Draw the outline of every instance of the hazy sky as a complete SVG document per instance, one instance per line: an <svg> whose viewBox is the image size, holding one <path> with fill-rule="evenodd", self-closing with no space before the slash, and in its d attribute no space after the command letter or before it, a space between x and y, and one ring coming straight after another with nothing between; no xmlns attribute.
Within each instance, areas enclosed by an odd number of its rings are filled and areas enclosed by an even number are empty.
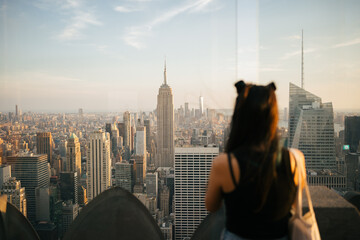
<svg viewBox="0 0 360 240"><path fill-rule="evenodd" d="M281 108L288 106L288 93L289 81L300 86L301 70L301 29L304 29L304 63L305 89L321 97L324 102L333 102L334 109L360 109L360 1L341 0L305 1L265 0L254 1L190 0L128 0L124 1L46 0L0 0L0 111L14 111L14 105L18 104L23 111L66 111L74 112L81 107L85 112L94 111L155 110L158 90L163 81L164 59L166 55L168 83L172 87L176 108L188 101L191 107L197 107L199 95L203 95L205 108L232 108L236 96L233 84L239 79L264 84L273 80L278 86L278 99Z"/></svg>

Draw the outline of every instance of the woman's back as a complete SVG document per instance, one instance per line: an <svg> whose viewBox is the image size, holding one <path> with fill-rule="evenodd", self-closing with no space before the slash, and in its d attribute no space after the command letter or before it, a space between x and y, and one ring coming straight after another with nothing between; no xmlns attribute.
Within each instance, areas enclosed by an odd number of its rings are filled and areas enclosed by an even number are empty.
<svg viewBox="0 0 360 240"><path fill-rule="evenodd" d="M222 200L224 197L227 210L227 228L239 236L247 236L253 238L277 238L277 236L286 236L290 209L294 201L295 191L297 184L298 175L295 169L295 160L287 150L278 151L279 141L277 133L278 111L275 92L276 88L274 83L265 86L249 84L240 81L235 84L238 95L236 99L229 137L225 147L226 154L221 154L214 159L210 174L208 189L205 201L207 209L212 212L220 208ZM304 157L300 151L298 155Z"/></svg>
<svg viewBox="0 0 360 240"><path fill-rule="evenodd" d="M232 178L235 189L232 191L223 193L226 207L226 226L228 230L240 236L248 238L277 238L282 237L287 234L287 223L290 216L290 209L294 200L296 188L294 184L289 154L288 149L282 149L282 158L277 165L276 170L277 176L273 181L263 207L257 210L260 200L256 190L255 192L256 184L252 181L241 181L241 176L244 176L243 170L249 167L253 162L249 155L254 158L257 154L250 154L246 151L242 150L235 151L231 154L232 158L228 162L235 158L239 166L240 181L236 181L234 167L229 164L229 172L234 174ZM255 165L250 167L258 167Z"/></svg>

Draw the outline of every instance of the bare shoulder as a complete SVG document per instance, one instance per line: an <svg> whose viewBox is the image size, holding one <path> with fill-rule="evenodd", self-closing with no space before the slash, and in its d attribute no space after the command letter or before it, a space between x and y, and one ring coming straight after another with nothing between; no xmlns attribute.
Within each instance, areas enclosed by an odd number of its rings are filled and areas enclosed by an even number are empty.
<svg viewBox="0 0 360 240"><path fill-rule="evenodd" d="M305 167L305 161L304 154L299 150L294 148L290 148L289 151L291 154L290 153L291 165L292 169L294 170L296 165L296 161L295 157L297 158L299 162L301 162Z"/></svg>
<svg viewBox="0 0 360 240"><path fill-rule="evenodd" d="M303 159L304 158L304 154L298 149L294 148L290 148L289 151L294 153L299 157Z"/></svg>
<svg viewBox="0 0 360 240"><path fill-rule="evenodd" d="M226 153L223 153L219 154L215 159L214 157L213 164L213 169L214 167L217 171L218 170L222 169L227 166L227 164L228 158Z"/></svg>
<svg viewBox="0 0 360 240"><path fill-rule="evenodd" d="M294 175L294 182L297 187L298 185L299 180L298 182L299 177L298 175L298 171L296 171L297 167L297 162L295 158L295 157L297 158L299 163L302 164L301 170L302 169L303 169L302 184L303 182L302 187L304 186L306 179L305 165L305 161L304 154L299 150L294 148L290 148L292 149L289 149L290 154L290 158L291 170Z"/></svg>

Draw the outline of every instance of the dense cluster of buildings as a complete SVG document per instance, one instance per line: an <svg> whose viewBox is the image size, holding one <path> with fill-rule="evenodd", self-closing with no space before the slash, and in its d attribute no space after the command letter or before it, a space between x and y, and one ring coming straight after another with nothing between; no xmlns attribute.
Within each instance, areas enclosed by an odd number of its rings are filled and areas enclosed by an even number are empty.
<svg viewBox="0 0 360 240"><path fill-rule="evenodd" d="M174 110L172 89L167 83L165 66L163 83L159 88L156 111L135 113L127 111L123 113L94 114L86 113L81 108L77 114L42 114L27 112L22 114L17 105L15 113L4 114L0 113L0 192L26 216L41 236L63 237L69 227L83 207L107 189L118 186L134 194L147 208L158 224L166 239L189 239L207 214L204 203L208 177L213 159L223 150L229 131L230 115L223 111L204 108L204 98L200 96L198 107L190 109L188 102ZM308 181L310 185L323 185L343 191L359 191L360 142L360 116L343 116L344 121L338 121L345 127L336 133L334 127L336 120L331 103L323 103L320 98L300 87L290 83L289 100L289 116L286 108L283 120L288 120L288 127L279 128L282 144L299 149L305 154Z"/></svg>

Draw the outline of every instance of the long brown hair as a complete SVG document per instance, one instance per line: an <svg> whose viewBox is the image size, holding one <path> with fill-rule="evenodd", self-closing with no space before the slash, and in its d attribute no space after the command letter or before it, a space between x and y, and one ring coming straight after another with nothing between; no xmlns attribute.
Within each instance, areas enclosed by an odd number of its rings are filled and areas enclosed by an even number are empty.
<svg viewBox="0 0 360 240"><path fill-rule="evenodd" d="M260 211L265 203L271 186L273 181L276 176L276 163L278 148L277 126L278 120L278 110L276 97L275 93L276 87L274 83L265 86L246 84L241 80L235 84L238 94L232 119L230 133L225 149L225 152L229 153L241 150L246 152L249 157L245 164L241 165L241 184L251 182L255 184L256 189L254 189L257 200L257 207L253 210L256 212Z"/></svg>

